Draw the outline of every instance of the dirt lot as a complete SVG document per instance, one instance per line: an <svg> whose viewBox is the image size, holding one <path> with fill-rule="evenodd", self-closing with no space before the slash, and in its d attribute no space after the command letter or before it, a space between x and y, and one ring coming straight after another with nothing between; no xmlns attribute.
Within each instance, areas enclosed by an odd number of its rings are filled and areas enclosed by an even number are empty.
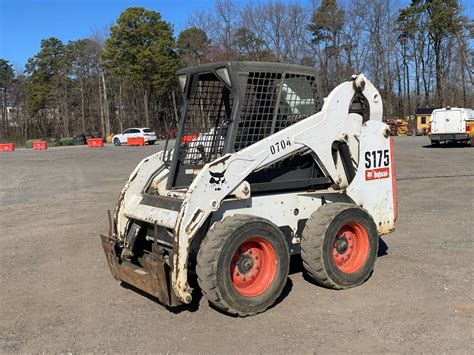
<svg viewBox="0 0 474 355"><path fill-rule="evenodd" d="M118 194L130 172L140 159L158 150L161 146L139 147L107 147L95 150L85 147L53 148L46 151L18 150L12 153L0 153L0 237L3 244L0 250L0 352L18 351L23 352L248 352L252 353L287 352L473 352L474 312L473 288L474 148L429 148L427 137L405 137L396 139L396 148L399 202L399 218L396 232L383 238L388 248L378 260L373 276L362 286L344 291L327 290L306 282L296 262L283 296L275 307L260 315L248 318L232 318L209 308L204 298L173 312L112 279L101 248L98 234L107 230L106 209L113 209Z"/></svg>

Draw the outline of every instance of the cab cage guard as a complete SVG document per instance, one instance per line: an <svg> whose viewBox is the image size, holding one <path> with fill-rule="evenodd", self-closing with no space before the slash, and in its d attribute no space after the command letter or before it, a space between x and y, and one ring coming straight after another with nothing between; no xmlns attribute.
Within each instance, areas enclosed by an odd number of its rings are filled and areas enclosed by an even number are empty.
<svg viewBox="0 0 474 355"><path fill-rule="evenodd" d="M202 65L179 70L177 74L183 97L180 121L173 154L165 154L170 164L170 176L166 189L188 187L201 168L207 163L225 154L236 152L269 136L321 110L323 103L318 77L315 69L303 66L275 63L234 62L222 62ZM310 169L301 169L304 173L296 179L317 178L322 176L320 172L310 174L309 170L314 171L314 167Z"/></svg>

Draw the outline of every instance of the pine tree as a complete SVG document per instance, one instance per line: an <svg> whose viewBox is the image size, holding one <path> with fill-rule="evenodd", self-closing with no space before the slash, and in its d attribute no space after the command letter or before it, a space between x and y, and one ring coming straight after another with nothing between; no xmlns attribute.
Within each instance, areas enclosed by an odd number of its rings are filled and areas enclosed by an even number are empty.
<svg viewBox="0 0 474 355"><path fill-rule="evenodd" d="M153 92L159 97L169 93L175 83L175 72L178 67L178 59L175 49L175 43L172 32L172 26L163 20L158 12L145 10L141 7L131 7L122 12L115 26L112 26L110 36L105 43L103 58L105 66L111 70L114 75L131 80L142 86L145 116L145 125L150 127L149 104L150 97Z"/></svg>

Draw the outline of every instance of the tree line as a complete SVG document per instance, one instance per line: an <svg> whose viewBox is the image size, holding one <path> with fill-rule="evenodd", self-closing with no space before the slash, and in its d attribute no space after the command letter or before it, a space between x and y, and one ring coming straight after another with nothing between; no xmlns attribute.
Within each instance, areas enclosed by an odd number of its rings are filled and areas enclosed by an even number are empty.
<svg viewBox="0 0 474 355"><path fill-rule="evenodd" d="M88 38L64 43L55 37L42 40L39 51L28 61L23 70L14 71L12 66L6 59L0 59L0 103L1 107L0 140L22 142L29 138L50 137L68 137L78 132L99 131L105 136L132 126L145 126L153 128L163 136L178 115L175 103L180 100L174 72L180 67L224 60L247 60L292 63L314 66L318 70L324 94L355 73L364 72L380 91L383 97L386 118L404 118L413 114L417 107L436 107L451 106L474 107L474 51L472 46L474 37L474 20L466 16L458 0L412 0L408 6L401 8L392 0L352 0L344 4L333 0L316 1L307 6L270 0L266 2L241 4L233 0L216 0L214 9L197 11L189 18L187 27L174 38L173 25L165 21L158 12L136 7L127 8L109 29L91 34Z"/></svg>

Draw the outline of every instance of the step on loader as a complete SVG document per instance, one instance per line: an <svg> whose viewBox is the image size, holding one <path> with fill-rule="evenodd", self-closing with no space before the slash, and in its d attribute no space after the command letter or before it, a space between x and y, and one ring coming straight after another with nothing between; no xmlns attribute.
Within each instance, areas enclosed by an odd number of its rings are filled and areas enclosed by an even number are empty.
<svg viewBox="0 0 474 355"><path fill-rule="evenodd" d="M176 140L167 142L164 150L142 160L130 176L120 195L113 216L109 215L109 233L100 237L113 277L154 296L165 305L171 307L190 303L199 289L214 307L229 314L247 316L262 312L275 303L287 282L290 256L300 253L305 271L314 283L333 289L344 289L362 284L372 273L377 256L379 236L393 231L397 213L393 144L388 126L382 122L382 98L374 86L361 73L338 85L326 98L322 97L316 70L309 67L273 63L223 62L202 65L179 70L177 76L184 97Z"/></svg>

